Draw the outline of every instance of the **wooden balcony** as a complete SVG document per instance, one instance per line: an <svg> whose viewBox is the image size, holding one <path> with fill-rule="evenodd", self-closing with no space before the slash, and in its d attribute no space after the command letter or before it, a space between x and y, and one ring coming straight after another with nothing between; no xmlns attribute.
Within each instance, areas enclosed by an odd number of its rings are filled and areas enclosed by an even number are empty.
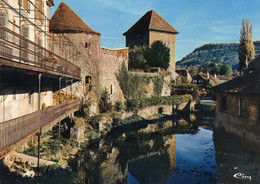
<svg viewBox="0 0 260 184"><path fill-rule="evenodd" d="M79 109L80 104L79 100L72 100L72 101L60 104L60 105L48 107L48 108L17 118L0 123L0 159L9 153L25 143L31 139L35 136L37 132L43 131L47 129L68 116Z"/></svg>
<svg viewBox="0 0 260 184"><path fill-rule="evenodd" d="M19 69L24 71L33 72L44 73L50 75L57 76L61 76L66 78L70 78L78 80L80 79L80 68L61 57L48 50L18 34L10 30L5 27L0 25L0 68L4 67L12 69Z"/></svg>

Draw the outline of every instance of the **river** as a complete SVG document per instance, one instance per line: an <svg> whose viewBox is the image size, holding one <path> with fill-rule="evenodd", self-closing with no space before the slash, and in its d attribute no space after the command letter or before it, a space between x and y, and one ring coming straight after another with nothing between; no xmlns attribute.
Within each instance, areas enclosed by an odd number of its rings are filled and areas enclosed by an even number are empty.
<svg viewBox="0 0 260 184"><path fill-rule="evenodd" d="M47 184L51 183L60 184L72 183L101 184L119 183L138 184L168 184L172 183L181 184L196 184L203 183L207 184L216 183L260 183L260 154L256 151L256 145L247 145L238 136L227 133L221 129L214 129L214 119L210 118L200 119L190 115L185 115L176 117L172 116L165 117L154 120L142 120L116 128L113 128L109 134L91 142L70 161L71 168L65 170L47 174L40 177L30 178L22 178L9 173L0 174L1 183L9 184L18 183L40 183Z"/></svg>

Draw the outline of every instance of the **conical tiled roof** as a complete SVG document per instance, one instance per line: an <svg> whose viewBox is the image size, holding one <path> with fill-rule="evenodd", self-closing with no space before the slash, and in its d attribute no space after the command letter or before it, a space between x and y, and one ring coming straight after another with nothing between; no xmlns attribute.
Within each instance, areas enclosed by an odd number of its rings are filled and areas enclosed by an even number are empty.
<svg viewBox="0 0 260 184"><path fill-rule="evenodd" d="M150 11L149 11L141 18L126 32L122 35L125 35L129 33L140 32L150 30L166 32L176 34L180 33L176 30L170 25L160 16L153 10L152 10Z"/></svg>
<svg viewBox="0 0 260 184"><path fill-rule="evenodd" d="M96 32L89 27L72 11L69 6L68 6L63 2L62 1L52 17L50 21L50 31L53 32L57 33L72 32L83 32L97 34L101 34L97 32Z"/></svg>

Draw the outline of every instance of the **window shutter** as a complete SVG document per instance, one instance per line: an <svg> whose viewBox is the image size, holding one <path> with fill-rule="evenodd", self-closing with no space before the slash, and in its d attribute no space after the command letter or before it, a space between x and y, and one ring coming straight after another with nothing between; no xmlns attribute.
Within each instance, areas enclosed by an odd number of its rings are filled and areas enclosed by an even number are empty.
<svg viewBox="0 0 260 184"><path fill-rule="evenodd" d="M23 8L26 9L28 8L28 0L23 0Z"/></svg>
<svg viewBox="0 0 260 184"><path fill-rule="evenodd" d="M28 0L27 7L27 12L30 13L30 2Z"/></svg>
<svg viewBox="0 0 260 184"><path fill-rule="evenodd" d="M6 26L6 16L2 14L0 14L0 25L5 26Z"/></svg>
<svg viewBox="0 0 260 184"><path fill-rule="evenodd" d="M38 10L38 20L41 21L42 17L41 18L42 13L41 15L42 7L42 0L38 0L38 8L37 6Z"/></svg>
<svg viewBox="0 0 260 184"><path fill-rule="evenodd" d="M6 26L6 15L0 14L0 25L2 26ZM0 39L2 39L6 40L6 31L2 29L0 31Z"/></svg>
<svg viewBox="0 0 260 184"><path fill-rule="evenodd" d="M29 27L25 26L23 26L22 31L22 33L25 38L29 38Z"/></svg>

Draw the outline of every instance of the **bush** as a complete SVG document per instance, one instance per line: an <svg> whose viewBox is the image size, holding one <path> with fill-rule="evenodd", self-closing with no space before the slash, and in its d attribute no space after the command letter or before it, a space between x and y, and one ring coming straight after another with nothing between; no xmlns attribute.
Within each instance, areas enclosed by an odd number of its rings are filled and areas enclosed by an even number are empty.
<svg viewBox="0 0 260 184"><path fill-rule="evenodd" d="M120 101L118 101L116 102L114 107L116 111L121 112L124 108L124 106L122 102Z"/></svg>
<svg viewBox="0 0 260 184"><path fill-rule="evenodd" d="M128 72L124 63L123 63L121 67L121 69L118 74L116 74L117 79L124 95L125 99L134 98L144 98L147 92L147 87L152 80L154 85L154 87L153 92L155 96L160 96L162 91L164 81L164 77L162 75L156 76L141 75L130 73Z"/></svg>
<svg viewBox="0 0 260 184"><path fill-rule="evenodd" d="M112 105L109 101L108 103L109 96L108 92L105 90L104 90L101 95L101 97L99 101L99 109L101 113L104 113L112 110Z"/></svg>
<svg viewBox="0 0 260 184"><path fill-rule="evenodd" d="M127 100L127 109L132 111L137 112L139 108L144 108L149 106L162 105L180 104L186 102L187 102L192 99L192 96L189 94L185 94L187 95L178 95L162 97L140 98L142 99L131 99Z"/></svg>

